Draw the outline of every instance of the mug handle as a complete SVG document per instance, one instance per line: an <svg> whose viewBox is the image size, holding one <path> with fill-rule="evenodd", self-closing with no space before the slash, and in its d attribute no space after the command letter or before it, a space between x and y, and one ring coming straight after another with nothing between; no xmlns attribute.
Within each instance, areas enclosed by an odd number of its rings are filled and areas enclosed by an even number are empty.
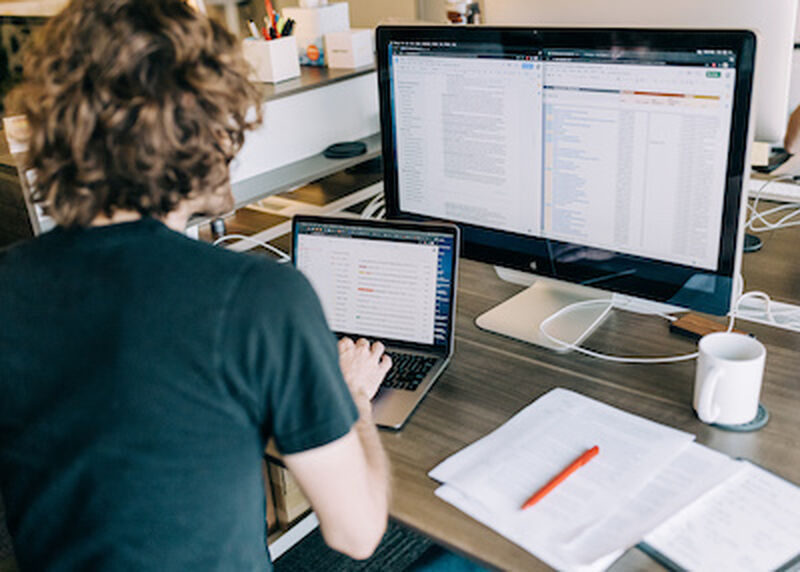
<svg viewBox="0 0 800 572"><path fill-rule="evenodd" d="M705 384L703 384L698 401L698 406L697 413L700 420L706 423L714 423L719 416L720 412L720 407L714 403L714 398L718 382L724 370L718 368L714 368Z"/></svg>

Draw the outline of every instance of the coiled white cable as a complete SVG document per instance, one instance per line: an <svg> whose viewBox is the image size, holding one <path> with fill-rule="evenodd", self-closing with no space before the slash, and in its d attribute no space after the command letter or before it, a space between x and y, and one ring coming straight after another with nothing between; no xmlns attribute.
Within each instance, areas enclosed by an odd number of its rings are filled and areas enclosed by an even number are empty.
<svg viewBox="0 0 800 572"><path fill-rule="evenodd" d="M747 205L749 216L746 223L745 229L753 233L762 232L795 226L800 226L800 221L796 222L787 222L792 218L800 214L800 204L796 203L791 203L785 204L760 212L757 209L762 192L771 184L776 182L791 181L795 181L794 176L788 175L767 180L759 187L753 197L753 203ZM789 214L785 215L779 220L775 222L770 222L766 217L785 210L792 210ZM756 226L757 221L761 223L761 226Z"/></svg>
<svg viewBox="0 0 800 572"><path fill-rule="evenodd" d="M558 339L546 331L546 326L559 317L578 308L594 305L605 305L606 307L600 315L585 331L591 331L616 305L613 301L605 300L586 300L573 303L562 308L541 322L539 328L542 335L552 342L561 345L566 349L576 351L585 355L607 361L618 363L627 363L646 364L669 363L691 360L697 358L698 352L694 352L675 356L654 357L622 356L616 356L593 351L582 347L578 344ZM735 315L732 311L727 331L731 331L734 325ZM675 317L660 313L653 313L670 321L675 321Z"/></svg>

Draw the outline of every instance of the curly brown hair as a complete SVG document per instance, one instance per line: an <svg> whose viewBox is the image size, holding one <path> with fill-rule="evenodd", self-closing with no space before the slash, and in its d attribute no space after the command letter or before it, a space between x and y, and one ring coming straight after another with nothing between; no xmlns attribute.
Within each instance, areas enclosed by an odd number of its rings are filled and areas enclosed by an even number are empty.
<svg viewBox="0 0 800 572"><path fill-rule="evenodd" d="M243 143L245 131L261 123L260 92L247 78L249 69L236 39L219 24L187 6L183 0L73 0L61 13L50 20L33 39L24 62L24 81L7 96L7 110L26 115L32 129L28 162L35 175L34 201L43 201L59 226L86 226L100 214L111 217L116 210L134 210L144 216L165 216L183 199L230 191L228 165Z"/></svg>

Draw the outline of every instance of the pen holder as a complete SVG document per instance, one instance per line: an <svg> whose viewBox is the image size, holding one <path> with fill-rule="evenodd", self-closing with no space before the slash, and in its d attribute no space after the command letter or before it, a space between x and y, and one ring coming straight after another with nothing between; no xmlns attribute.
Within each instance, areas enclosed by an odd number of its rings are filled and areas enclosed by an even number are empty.
<svg viewBox="0 0 800 572"><path fill-rule="evenodd" d="M296 40L294 36L287 36L268 41L255 39L247 39L243 41L243 53L252 68L251 80L255 81L275 83L300 76L300 70Z"/></svg>

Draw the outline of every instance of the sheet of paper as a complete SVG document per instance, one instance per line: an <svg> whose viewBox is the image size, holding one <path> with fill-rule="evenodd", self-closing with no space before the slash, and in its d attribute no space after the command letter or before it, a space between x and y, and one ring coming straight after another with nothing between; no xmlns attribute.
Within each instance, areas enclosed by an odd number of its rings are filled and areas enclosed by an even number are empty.
<svg viewBox="0 0 800 572"><path fill-rule="evenodd" d="M673 461L653 478L634 496L621 504L619 508L598 522L567 544L558 547L565 559L576 562L591 562L615 550L634 546L650 531L724 481L731 478L744 468L742 464L721 453L695 443L689 443Z"/></svg>
<svg viewBox="0 0 800 572"><path fill-rule="evenodd" d="M473 511L480 504L480 520L512 539L534 539L516 542L540 557L578 565L586 564L566 557L567 551L562 548L619 507L621 503L641 489L692 441L693 436L622 411L568 390L555 389L531 404L494 432L458 453L431 471L430 476L447 484L445 491L456 490L468 500ZM598 444L600 453L534 506L526 510L519 510L524 501L584 451Z"/></svg>
<svg viewBox="0 0 800 572"><path fill-rule="evenodd" d="M646 542L678 565L690 570L719 570L748 572L774 570L800 554L800 488L750 463L742 462L744 470L681 511L644 538Z"/></svg>
<svg viewBox="0 0 800 572"><path fill-rule="evenodd" d="M565 543L612 510L624 499L636 492L675 457L694 436L622 411L568 390L556 389L537 400L492 434L491 439L481 443L480 449L469 452L470 461L445 475L444 482L485 505L492 513L512 516L519 526L527 530L547 530L552 543ZM530 509L521 512L520 507L531 494L543 486L582 453L597 444L601 452ZM442 474L435 469L431 474L435 477Z"/></svg>
<svg viewBox="0 0 800 572"><path fill-rule="evenodd" d="M620 557L624 551L617 551L588 565L579 565L563 560L557 552L546 541L543 535L528 531L523 531L514 525L496 517L481 504L472 500L456 489L447 485L441 485L435 492L437 496L460 509L464 513L501 534L505 537L533 554L538 558L557 570L573 572L599 572L604 570Z"/></svg>

